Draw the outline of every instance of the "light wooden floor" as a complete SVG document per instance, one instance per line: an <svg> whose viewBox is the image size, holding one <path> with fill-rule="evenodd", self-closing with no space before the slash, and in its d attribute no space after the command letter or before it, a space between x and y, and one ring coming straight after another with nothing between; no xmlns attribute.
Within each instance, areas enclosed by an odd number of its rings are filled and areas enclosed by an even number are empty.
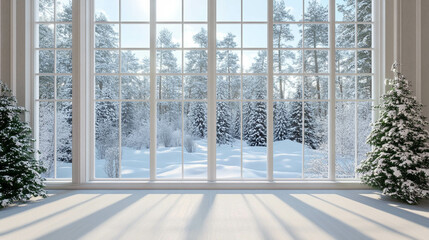
<svg viewBox="0 0 429 240"><path fill-rule="evenodd" d="M83 190L81 191L51 191L49 198L0 210L0 240L11 239L15 240L28 239L143 239L209 239L218 240L235 239L239 240L262 239L384 239L429 239L429 200L417 206L409 206L380 196L379 192L364 190L206 190L160 190L154 191L132 190Z"/></svg>

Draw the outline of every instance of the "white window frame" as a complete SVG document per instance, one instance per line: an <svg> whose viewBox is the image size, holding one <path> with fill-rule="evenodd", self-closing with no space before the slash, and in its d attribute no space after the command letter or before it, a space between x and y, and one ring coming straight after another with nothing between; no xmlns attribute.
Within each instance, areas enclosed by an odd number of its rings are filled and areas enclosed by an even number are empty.
<svg viewBox="0 0 429 240"><path fill-rule="evenodd" d="M287 187L310 188L316 187L321 188L363 188L357 179L345 180L335 179L335 131L329 130L329 179L281 181L273 179L273 150L272 146L273 138L273 109L272 32L273 19L272 14L273 1L268 1L268 72L268 113L267 179L255 181L224 181L216 180L216 141L214 137L208 138L208 179L203 181L161 181L155 178L156 162L155 156L156 144L151 144L150 173L150 180L124 179L110 179L106 181L95 181L94 176L93 156L94 137L93 139L94 122L91 103L92 81L93 77L92 70L93 54L92 12L92 1L80 0L73 0L73 141L73 169L72 180L69 185L60 179L49 179L48 184L50 188L203 188L282 188ZM384 79L384 47L381 43L385 39L383 30L385 2L374 0L373 5L373 74L375 79ZM216 65L216 38L209 38L208 83L208 136L216 136L216 97L215 93ZM335 116L335 66L330 60L329 116ZM208 0L208 35L216 36L216 0ZM335 40L335 12L335 0L329 0L329 11L330 39ZM156 35L155 22L155 14L151 14L150 47L155 50ZM373 81L373 97L375 104L382 91L381 87L383 80ZM154 113L156 107L156 102L151 95L150 104L151 110L150 121L152 127L156 125L156 117ZM154 84L156 80L155 71L151 71L150 75L151 83L151 92L155 92L156 85ZM31 54L31 67L34 64L34 34L32 29ZM35 26L34 19L34 4L31 0L31 29ZM329 129L335 129L335 117L329 117ZM151 143L156 143L156 134L154 130L150 134ZM151 0L151 12L155 13L155 0ZM36 110L34 98L32 97L31 111ZM331 56L335 56L335 46L329 49ZM157 51L151 51L151 59L155 59ZM34 81L30 81L33 96L34 96ZM155 69L156 61L151 61L151 69ZM33 114L33 126L37 126L37 121ZM34 76L34 67L31 68L31 76ZM373 119L377 116L377 112L373 111Z"/></svg>

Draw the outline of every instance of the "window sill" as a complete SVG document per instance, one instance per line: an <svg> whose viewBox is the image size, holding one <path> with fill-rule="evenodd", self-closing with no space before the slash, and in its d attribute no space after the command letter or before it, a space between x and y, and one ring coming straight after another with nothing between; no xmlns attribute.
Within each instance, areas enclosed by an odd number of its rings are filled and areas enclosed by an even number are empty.
<svg viewBox="0 0 429 240"><path fill-rule="evenodd" d="M52 181L46 182L46 189L50 190L59 189L74 189L78 190L87 189L154 189L208 189L231 189L235 190L240 189L295 189L372 189L358 180L337 181L321 180L317 181L311 180L313 181L217 181L213 182L207 181L92 181L81 184L74 184L70 182L58 181Z"/></svg>

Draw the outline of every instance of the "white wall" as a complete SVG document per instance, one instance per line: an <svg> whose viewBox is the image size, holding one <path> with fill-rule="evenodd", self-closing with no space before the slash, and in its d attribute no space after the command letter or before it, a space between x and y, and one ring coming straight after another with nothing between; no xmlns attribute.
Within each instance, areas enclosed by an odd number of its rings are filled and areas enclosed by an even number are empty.
<svg viewBox="0 0 429 240"><path fill-rule="evenodd" d="M11 0L0 0L0 46L1 50L0 51L1 55L0 62L0 79L7 84L10 85L10 4Z"/></svg>
<svg viewBox="0 0 429 240"><path fill-rule="evenodd" d="M422 28L421 37L422 49L422 53L421 70L420 68L422 79L421 86L421 90L422 102L424 105L424 112L425 116L429 117L429 13L429 0L422 0L421 10L422 14L422 19L421 24Z"/></svg>

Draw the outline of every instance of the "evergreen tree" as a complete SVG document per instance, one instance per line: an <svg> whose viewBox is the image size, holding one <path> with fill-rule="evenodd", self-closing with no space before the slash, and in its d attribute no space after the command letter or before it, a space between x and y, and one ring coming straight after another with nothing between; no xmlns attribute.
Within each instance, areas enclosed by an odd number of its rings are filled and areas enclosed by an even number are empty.
<svg viewBox="0 0 429 240"><path fill-rule="evenodd" d="M266 110L266 103L262 102L255 102L254 105L254 110L250 113L250 117L249 126L251 126L248 130L248 134L247 143L251 146L266 146L267 138L267 128L266 123L267 125Z"/></svg>
<svg viewBox="0 0 429 240"><path fill-rule="evenodd" d="M276 102L274 105L274 141L280 141L288 139L289 135L288 130L289 128L287 114L288 114L288 110L285 102Z"/></svg>
<svg viewBox="0 0 429 240"><path fill-rule="evenodd" d="M46 193L44 189L43 177L41 175L45 170L40 163L34 157L35 151L33 147L34 140L32 138L31 128L24 122L20 119L20 115L25 112L25 109L16 106L16 101L15 97L11 96L11 92L6 85L0 82L0 208L17 201L26 201L35 196L39 196L46 197Z"/></svg>
<svg viewBox="0 0 429 240"><path fill-rule="evenodd" d="M207 111L205 103L197 102L185 108L185 115L187 115L187 121L188 131L195 137L204 138L207 133ZM187 73L207 73L208 57L206 50L189 50L185 56L187 60L185 69ZM198 75L187 76L187 82L185 85L185 93L188 98L195 99L205 99L207 94L207 77ZM193 40L200 48L206 48L208 40L207 37L207 31L203 28L201 28L200 32L193 36Z"/></svg>
<svg viewBox="0 0 429 240"><path fill-rule="evenodd" d="M218 102L217 105L217 115L216 113L217 121L217 128L216 143L220 145L229 144L233 142L233 139L231 135L231 113L230 109L231 109L228 103L229 102Z"/></svg>
<svg viewBox="0 0 429 240"><path fill-rule="evenodd" d="M291 141L302 143L303 140L302 135L302 129L304 126L304 144L311 148L316 149L321 144L319 136L317 132L318 130L316 125L318 124L315 119L316 110L314 108L314 104L307 102L292 102L291 107L288 125L289 132L288 137ZM301 98L301 90L298 90L296 94L296 98L299 99ZM304 113L304 120L302 117ZM304 111L302 109L304 106Z"/></svg>
<svg viewBox="0 0 429 240"><path fill-rule="evenodd" d="M373 187L381 189L383 194L396 198L411 204L416 204L420 199L429 197L429 147L428 140L429 134L426 129L427 123L422 113L422 104L418 103L416 99L411 92L408 80L398 71L398 65L394 64L392 69L396 77L391 82L392 89L387 92L382 98L382 102L378 107L380 110L380 117L373 125L373 129L367 141L374 148L367 155L367 159L362 162L356 171L362 174L361 181Z"/></svg>
<svg viewBox="0 0 429 240"><path fill-rule="evenodd" d="M189 130L188 131L195 137L201 138L205 138L207 134L207 113L206 104L201 102L194 102L196 103L191 103L189 108L190 108L189 112L190 112L187 119L188 121L188 126Z"/></svg>
<svg viewBox="0 0 429 240"><path fill-rule="evenodd" d="M237 124L233 124L232 119L233 116L236 116L237 112L232 112L238 110L232 107L232 104L225 102L217 102L217 144L229 144L233 142L233 133L238 130L232 127L237 127ZM230 50L224 50L220 51L217 51L217 71L223 73L237 73L240 68L239 62L239 58L237 54ZM235 87L234 76L227 75L229 76L225 76L225 80L222 84L222 86L218 86L217 97L219 99L232 99L231 93L233 92L231 88ZM217 43L218 48L229 48L227 49L235 48L237 44L234 40L235 36L231 33L228 33L223 40Z"/></svg>
<svg viewBox="0 0 429 240"><path fill-rule="evenodd" d="M247 104L251 105L252 111L246 112L242 112L249 117L246 120L246 126L243 130L244 134L246 137L247 143L251 146L266 146L267 128L266 103L258 101L259 102L250 102ZM243 94L251 97L251 98L260 100L265 99L266 95L266 78L263 76L255 76L250 78L248 83L249 87L245 89L247 91ZM250 72L257 73L265 73L267 70L267 51L259 51L257 56L255 57L254 62L250 68Z"/></svg>

